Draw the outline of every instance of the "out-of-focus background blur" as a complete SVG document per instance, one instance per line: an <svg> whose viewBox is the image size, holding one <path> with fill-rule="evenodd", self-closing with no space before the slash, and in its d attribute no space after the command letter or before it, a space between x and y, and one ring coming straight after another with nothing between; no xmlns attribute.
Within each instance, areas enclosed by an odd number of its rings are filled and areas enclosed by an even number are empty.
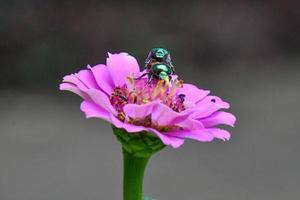
<svg viewBox="0 0 300 200"><path fill-rule="evenodd" d="M164 47L170 50L178 74L187 82L191 82L220 96L231 103L231 110L238 118L236 129L230 129L233 138L228 142L216 141L209 143L202 143L187 141L183 147L176 150L167 148L153 157L148 167L145 178L145 194L161 200L194 200L198 199L215 200L230 200L234 199L251 200L267 200L298 199L300 195L299 125L300 79L300 2L291 0L257 1L251 0L229 1L145 1L127 2L121 1L107 2L88 0L84 1L32 0L23 1L9 0L0 0L0 7L0 161L0 200L95 200L104 199L114 200L121 199L122 160L120 146L113 135L109 124L97 119L86 120L83 113L79 110L80 98L70 93L58 91L58 86L64 75L75 72L89 64L104 63L108 52L126 51L136 56L142 66L149 49L153 47Z"/></svg>

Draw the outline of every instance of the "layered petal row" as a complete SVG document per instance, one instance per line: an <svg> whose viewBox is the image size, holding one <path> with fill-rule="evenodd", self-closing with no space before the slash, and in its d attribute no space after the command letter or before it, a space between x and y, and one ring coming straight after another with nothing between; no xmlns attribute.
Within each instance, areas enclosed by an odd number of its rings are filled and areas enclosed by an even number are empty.
<svg viewBox="0 0 300 200"><path fill-rule="evenodd" d="M230 132L215 127L219 125L225 125L234 126L236 119L234 115L223 110L229 108L229 104L216 96L209 95L210 91L201 89L193 85L184 83L180 85L180 81L176 81L178 76L173 76L175 80L168 85L164 85L159 81L152 83L147 82L147 77L138 78L144 73L140 71L137 60L132 56L126 53L110 54L110 52L105 64L99 64L80 71L77 73L65 76L62 83L60 85L60 89L70 91L78 95L83 98L80 108L85 114L87 118L101 118L111 123L118 128L123 128L130 134L134 134L143 131L148 131L159 137L164 144L177 148L183 144L185 139L191 139L203 142L207 142L211 141L215 138L226 140L230 139Z"/></svg>

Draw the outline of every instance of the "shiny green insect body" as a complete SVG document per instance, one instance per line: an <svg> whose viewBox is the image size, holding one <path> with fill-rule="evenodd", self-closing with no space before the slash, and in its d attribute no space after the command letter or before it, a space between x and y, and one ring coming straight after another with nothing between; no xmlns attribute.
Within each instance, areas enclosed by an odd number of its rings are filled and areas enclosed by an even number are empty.
<svg viewBox="0 0 300 200"><path fill-rule="evenodd" d="M146 59L145 64L145 69L149 69L151 68L153 64L158 63L163 63L167 65L171 68L173 74L175 71L175 69L172 63L169 51L163 48L153 48L149 53Z"/></svg>
<svg viewBox="0 0 300 200"><path fill-rule="evenodd" d="M158 79L168 81L172 78L170 77L173 72L170 66L167 65L163 63L154 63L149 70L149 74L148 75L149 81L152 81L154 79Z"/></svg>
<svg viewBox="0 0 300 200"><path fill-rule="evenodd" d="M153 48L149 53L146 59L145 64L145 73L137 79L139 79L147 75L148 75L148 83L152 82L154 80L164 80L168 83L171 79L171 75L175 73L175 70L173 65L172 64L170 54L166 49L162 48Z"/></svg>

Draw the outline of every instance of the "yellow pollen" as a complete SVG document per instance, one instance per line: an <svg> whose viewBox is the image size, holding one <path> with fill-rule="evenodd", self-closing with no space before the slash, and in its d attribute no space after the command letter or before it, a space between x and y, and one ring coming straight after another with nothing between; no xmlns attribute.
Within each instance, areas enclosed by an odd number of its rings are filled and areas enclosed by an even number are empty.
<svg viewBox="0 0 300 200"><path fill-rule="evenodd" d="M152 95L152 99L156 99L158 97L162 97L165 93L168 88L168 86L164 80L160 80L153 91Z"/></svg>
<svg viewBox="0 0 300 200"><path fill-rule="evenodd" d="M133 90L135 87L135 82L133 74L129 75L131 76L126 77L125 81L129 91Z"/></svg>
<svg viewBox="0 0 300 200"><path fill-rule="evenodd" d="M143 99L142 103L143 102L145 104L151 102L147 99Z"/></svg>
<svg viewBox="0 0 300 200"><path fill-rule="evenodd" d="M119 112L117 118L121 120L122 121L124 121L126 117L125 113L123 112Z"/></svg>

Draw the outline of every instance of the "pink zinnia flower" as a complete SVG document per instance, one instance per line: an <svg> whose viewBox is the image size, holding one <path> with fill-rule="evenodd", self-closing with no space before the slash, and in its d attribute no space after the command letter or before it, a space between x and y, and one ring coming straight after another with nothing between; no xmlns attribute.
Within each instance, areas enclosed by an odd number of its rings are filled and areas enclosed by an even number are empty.
<svg viewBox="0 0 300 200"><path fill-rule="evenodd" d="M184 139L192 139L203 142L207 142L211 141L215 138L227 140L231 137L228 131L215 127L223 124L233 126L236 119L231 113L225 112L220 110L229 108L229 104L223 101L219 97L210 95L208 90L200 89L191 84L184 83L174 75L169 84L162 80L156 80L149 82L147 77L138 78L144 73L140 71L139 66L135 58L126 53L110 54L106 61L106 65L101 64L82 70L77 73L65 76L63 82L60 86L60 90L68 90L77 94L83 98L80 109L85 113L87 118L95 117L103 119L114 125L115 127L124 129L129 133L136 133L142 131L150 132L156 135L166 145L170 145L175 148L179 147L184 143Z"/></svg>

